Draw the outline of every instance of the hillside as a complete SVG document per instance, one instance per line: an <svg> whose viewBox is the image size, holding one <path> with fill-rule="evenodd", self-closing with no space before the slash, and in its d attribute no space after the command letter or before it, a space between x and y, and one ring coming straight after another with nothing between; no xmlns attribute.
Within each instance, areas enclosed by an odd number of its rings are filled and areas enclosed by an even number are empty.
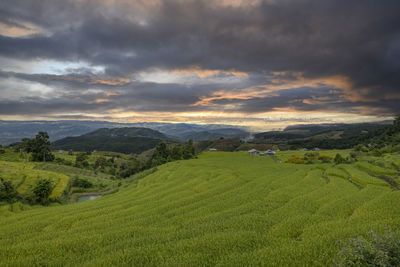
<svg viewBox="0 0 400 267"><path fill-rule="evenodd" d="M392 122L381 122L379 123L367 123L345 124L332 124L310 125L302 125L290 126L281 131L274 131L255 134L254 137L253 143L262 143L275 144L286 149L307 148L309 149L317 147L325 149L331 149L335 148L342 149L351 148L360 143L367 143L377 136L381 135L389 125Z"/></svg>
<svg viewBox="0 0 400 267"><path fill-rule="evenodd" d="M0 209L0 253L3 265L25 266L29 265L64 266L273 266L329 266L339 249L339 240L364 234L372 230L381 233L385 228L398 226L400 222L400 210L397 204L400 200L400 191L392 188L390 184L376 177L381 173L398 181L396 170L400 164L399 155L389 155L385 157L360 159L357 164L346 164L335 167L331 164L299 164L281 163L294 156L302 156L302 152L278 152L278 158L250 156L244 152L227 153L223 152L210 152L201 154L198 159L173 162L158 167L158 171L145 176L133 176L133 180L140 179L138 183L129 185L114 194L90 201L54 207L39 208L12 213L7 209ZM320 151L333 157L338 151ZM377 159L382 167L372 164ZM348 151L341 151L345 157Z"/></svg>
<svg viewBox="0 0 400 267"><path fill-rule="evenodd" d="M124 153L139 153L155 147L162 139L166 139L166 136L157 131L149 129L136 127L131 127L129 128L117 128L109 129L105 128L94 131L87 134L76 137L69 137L58 140L52 143L52 148L61 150L90 151L96 150L101 151L108 151Z"/></svg>
<svg viewBox="0 0 400 267"><path fill-rule="evenodd" d="M392 123L390 122L385 122L383 123L366 123L344 124L331 124L309 125L298 125L290 126L286 127L283 131L273 131L255 134L255 138L260 139L287 140L302 138L328 138L335 135L339 138L345 138L357 135L364 134L378 130L383 128Z"/></svg>

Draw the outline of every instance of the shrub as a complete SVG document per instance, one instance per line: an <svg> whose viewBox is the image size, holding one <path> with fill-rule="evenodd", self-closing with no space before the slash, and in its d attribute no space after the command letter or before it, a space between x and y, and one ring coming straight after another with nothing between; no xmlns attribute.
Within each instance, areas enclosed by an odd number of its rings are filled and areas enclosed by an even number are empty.
<svg viewBox="0 0 400 267"><path fill-rule="evenodd" d="M285 162L288 163L300 164L304 163L304 159L299 157L293 157L291 158L290 158Z"/></svg>
<svg viewBox="0 0 400 267"><path fill-rule="evenodd" d="M72 182L72 186L76 187L85 188L90 188L94 185L89 181L85 179L81 178L80 178L76 176L76 177L73 178Z"/></svg>
<svg viewBox="0 0 400 267"><path fill-rule="evenodd" d="M4 200L11 203L14 201L17 196L17 193L12 184L10 181L7 181L0 177L0 201L2 201Z"/></svg>
<svg viewBox="0 0 400 267"><path fill-rule="evenodd" d="M41 203L44 204L48 203L48 198L50 195L53 189L53 187L52 182L48 179L39 179L36 183L36 184L32 191L36 198L36 201Z"/></svg>
<svg viewBox="0 0 400 267"><path fill-rule="evenodd" d="M330 163L332 159L333 158L327 155L322 155L318 157L318 161L319 160L323 163Z"/></svg>
<svg viewBox="0 0 400 267"><path fill-rule="evenodd" d="M307 159L305 158L310 159L317 159L319 155L319 152L308 152L304 154L304 158Z"/></svg>
<svg viewBox="0 0 400 267"><path fill-rule="evenodd" d="M335 266L400 266L400 234L390 231L388 231L384 236L380 236L373 232L370 232L366 238L362 237L353 238L348 241L347 244L344 244L339 252L335 261Z"/></svg>
<svg viewBox="0 0 400 267"><path fill-rule="evenodd" d="M337 153L334 159L334 163L337 165L337 164L348 163L346 159L341 156L341 155Z"/></svg>
<svg viewBox="0 0 400 267"><path fill-rule="evenodd" d="M89 165L88 159L88 155L84 152L82 152L76 155L75 164L76 167L80 167L80 168L84 167L88 167Z"/></svg>

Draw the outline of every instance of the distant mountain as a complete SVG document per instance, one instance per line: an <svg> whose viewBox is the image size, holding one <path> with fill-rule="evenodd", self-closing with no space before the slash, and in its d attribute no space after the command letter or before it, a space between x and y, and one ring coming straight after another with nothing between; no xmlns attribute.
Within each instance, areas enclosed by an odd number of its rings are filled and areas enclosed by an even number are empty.
<svg viewBox="0 0 400 267"><path fill-rule="evenodd" d="M168 139L165 135L157 131L151 129L135 127L131 127L129 128L126 127L122 128L114 128L112 129L104 128L91 132L87 134L75 137L69 137L58 140L52 143L52 149L82 151L91 151L95 150L102 151L108 151L124 153L132 153L137 154L155 147L161 140Z"/></svg>
<svg viewBox="0 0 400 267"><path fill-rule="evenodd" d="M288 149L305 148L309 149L313 148L334 149L332 148L340 149L351 148L358 144L370 143L375 137L380 136L391 123L392 122L386 121L385 122L371 123L343 124L332 124L310 125L299 125L287 127L284 131L277 132L279 131L260 133L255 135L254 143L266 143L279 145L280 148Z"/></svg>
<svg viewBox="0 0 400 267"><path fill-rule="evenodd" d="M195 140L193 141L213 140L222 138L235 139L241 139L245 138L250 135L249 134L249 133L241 129L231 128L221 128L223 129L218 129L206 131L195 132L191 132L187 133L184 135L180 136L180 140L186 141L190 139Z"/></svg>
<svg viewBox="0 0 400 267"><path fill-rule="evenodd" d="M83 121L73 120L51 121L4 121L0 120L0 144L5 145L16 142L18 142L25 137L31 138L35 136L37 132L42 131L48 132L51 141L59 140L66 137L77 136L88 133L101 128L141 127L152 129L160 132L172 138L183 140L190 139L190 135L200 132L212 132L215 130L221 130L217 136L230 137L229 130L233 132L237 130L245 131L245 128L230 125L216 124L201 124L179 123L160 123L156 122L134 123L120 123L101 121Z"/></svg>
<svg viewBox="0 0 400 267"><path fill-rule="evenodd" d="M288 140L309 138L328 139L338 139L345 138L357 135L361 135L369 133L383 128L392 123L391 121L384 121L386 122L368 123L344 124L329 124L307 125L299 125L289 126L282 131L274 131L259 133L254 135L255 139L282 140Z"/></svg>
<svg viewBox="0 0 400 267"><path fill-rule="evenodd" d="M191 139L198 141L203 140L221 138L219 137L230 138L238 138L246 136L250 134L247 132L245 127L241 127L237 126L220 124L201 124L179 123L153 123L136 123L136 126L144 127L153 129L161 132L169 136L185 141Z"/></svg>
<svg viewBox="0 0 400 267"><path fill-rule="evenodd" d="M108 137L145 137L157 139L167 139L167 136L163 134L158 131L146 128L138 127L125 127L121 128L102 128L84 135L86 136L95 137L99 136Z"/></svg>

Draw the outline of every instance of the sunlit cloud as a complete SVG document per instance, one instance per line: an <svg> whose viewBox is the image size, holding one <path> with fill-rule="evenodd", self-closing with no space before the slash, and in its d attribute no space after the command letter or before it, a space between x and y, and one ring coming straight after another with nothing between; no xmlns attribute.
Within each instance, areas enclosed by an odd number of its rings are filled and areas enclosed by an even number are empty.
<svg viewBox="0 0 400 267"><path fill-rule="evenodd" d="M24 22L19 23L15 22L11 24L7 24L0 22L0 35L6 36L9 37L17 37L19 38L28 37L31 35L45 35L49 34L47 31L42 28L37 26L30 23L22 23Z"/></svg>
<svg viewBox="0 0 400 267"><path fill-rule="evenodd" d="M279 128L294 123L358 122L391 118L400 113L399 74L400 52L398 2L382 0L378 5L369 2L349 4L345 1L329 0L324 1L232 0L213 1L199 0L108 0L102 1L70 0L66 1L3 0L1 4L0 35L0 118L29 119L66 119L70 118L121 121L148 121L214 123L229 123L261 129Z"/></svg>

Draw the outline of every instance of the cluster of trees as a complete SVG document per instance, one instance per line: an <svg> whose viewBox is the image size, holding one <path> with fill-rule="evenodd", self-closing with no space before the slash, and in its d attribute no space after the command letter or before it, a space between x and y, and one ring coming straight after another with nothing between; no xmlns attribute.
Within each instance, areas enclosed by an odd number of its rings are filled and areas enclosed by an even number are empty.
<svg viewBox="0 0 400 267"><path fill-rule="evenodd" d="M147 164L149 167L153 167L172 161L184 159L189 159L195 157L195 148L192 140L189 140L187 144L183 145L176 145L169 148L166 143L162 142L156 146L156 148L152 156Z"/></svg>
<svg viewBox="0 0 400 267"><path fill-rule="evenodd" d="M169 145L164 142L159 143L156 147L151 157L146 160L140 160L134 156L128 160L122 160L116 161L114 156L108 158L104 156L98 157L94 163L90 164L89 159L90 152L80 152L76 154L75 163L70 162L70 161L58 158L56 160L57 163L68 165L72 165L79 168L86 168L112 175L117 178L126 178L141 171L166 163L172 161L184 159L189 159L195 157L195 148L192 140L189 140L188 143L180 145Z"/></svg>
<svg viewBox="0 0 400 267"><path fill-rule="evenodd" d="M7 201L8 203L12 203L18 200L18 199L27 201L33 204L34 203L47 204L49 201L49 197L54 187L50 179L39 179L33 187L30 193L25 196L20 196L11 182L4 179L0 176L0 201Z"/></svg>
<svg viewBox="0 0 400 267"><path fill-rule="evenodd" d="M24 153L25 160L28 161L28 156L30 153L30 160L35 161L40 161L44 162L49 161L54 161L54 156L51 152L51 144L47 132L39 132L36 137L31 139L29 138L25 138L19 143L14 146L15 151L19 152Z"/></svg>

